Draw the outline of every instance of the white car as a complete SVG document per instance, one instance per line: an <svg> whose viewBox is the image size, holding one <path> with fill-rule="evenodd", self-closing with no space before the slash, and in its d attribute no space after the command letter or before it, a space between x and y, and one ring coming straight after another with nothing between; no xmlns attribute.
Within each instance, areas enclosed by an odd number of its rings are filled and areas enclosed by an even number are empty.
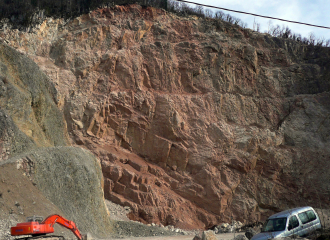
<svg viewBox="0 0 330 240"><path fill-rule="evenodd" d="M300 207L298 208L290 209L273 215L269 217L263 226L261 232L253 236L251 240L266 240L274 238L279 238L286 237L294 235L299 236L304 236L308 235L314 231L321 228L321 223L319 218L315 210L311 207Z"/></svg>

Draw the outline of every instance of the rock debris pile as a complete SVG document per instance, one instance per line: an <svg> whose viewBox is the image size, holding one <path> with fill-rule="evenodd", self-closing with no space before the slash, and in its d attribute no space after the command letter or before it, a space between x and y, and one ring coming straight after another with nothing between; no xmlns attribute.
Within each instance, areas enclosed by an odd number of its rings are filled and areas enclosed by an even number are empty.
<svg viewBox="0 0 330 240"><path fill-rule="evenodd" d="M224 223L220 225L214 227L214 231L216 234L225 233L229 233L240 232L242 231L243 223L242 223L239 221L233 221L232 224L226 223Z"/></svg>
<svg viewBox="0 0 330 240"><path fill-rule="evenodd" d="M10 229L11 227L16 225L17 224L17 220L15 220L13 216L12 216L5 219L0 219L0 236L2 240L12 240L16 238L14 237L12 237L10 233Z"/></svg>

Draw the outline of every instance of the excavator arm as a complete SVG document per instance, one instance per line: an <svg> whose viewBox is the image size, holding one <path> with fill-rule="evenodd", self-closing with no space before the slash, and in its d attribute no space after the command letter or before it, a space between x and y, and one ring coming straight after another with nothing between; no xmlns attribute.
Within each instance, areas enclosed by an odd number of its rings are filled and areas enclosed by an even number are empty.
<svg viewBox="0 0 330 240"><path fill-rule="evenodd" d="M79 240L82 240L83 238L80 232L77 228L74 222L66 219L59 215L55 215L57 214L53 215L52 215L46 218L41 224L47 224L52 227L53 227L54 224L57 223L66 228L72 231Z"/></svg>

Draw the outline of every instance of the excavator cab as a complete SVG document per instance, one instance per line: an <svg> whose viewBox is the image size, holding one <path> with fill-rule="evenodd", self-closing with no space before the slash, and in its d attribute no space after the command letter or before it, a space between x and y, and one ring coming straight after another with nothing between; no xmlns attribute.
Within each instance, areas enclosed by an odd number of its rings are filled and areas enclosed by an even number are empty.
<svg viewBox="0 0 330 240"><path fill-rule="evenodd" d="M42 223L44 219L43 218L42 216L34 216L36 215L28 217L27 218L27 222L35 222Z"/></svg>

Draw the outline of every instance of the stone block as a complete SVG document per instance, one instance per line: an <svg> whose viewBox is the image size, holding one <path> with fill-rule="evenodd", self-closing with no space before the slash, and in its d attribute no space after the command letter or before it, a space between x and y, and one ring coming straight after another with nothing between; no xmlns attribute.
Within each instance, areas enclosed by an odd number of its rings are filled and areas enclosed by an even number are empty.
<svg viewBox="0 0 330 240"><path fill-rule="evenodd" d="M128 123L127 130L127 142L128 140L134 150L140 153L142 153L142 151L145 141L147 133L147 132L145 129L141 128L139 123L133 121L129 121Z"/></svg>
<svg viewBox="0 0 330 240"><path fill-rule="evenodd" d="M209 230L208 231L204 231L202 235L202 240L217 240L217 238L214 232L215 231Z"/></svg>
<svg viewBox="0 0 330 240"><path fill-rule="evenodd" d="M171 147L168 159L167 160L167 165L169 165L174 170L178 169L179 170L184 171L186 168L188 161L188 153L186 148L182 146L175 144L174 143Z"/></svg>
<svg viewBox="0 0 330 240"><path fill-rule="evenodd" d="M162 162L166 162L170 151L171 145L172 143L166 139L153 134L153 133L148 132L144 146L144 155L147 156L152 161L157 163Z"/></svg>
<svg viewBox="0 0 330 240"><path fill-rule="evenodd" d="M128 188L125 189L125 195L124 193L125 198L126 198L132 201L137 204L141 205L142 204L140 195L139 191L138 191Z"/></svg>
<svg viewBox="0 0 330 240"><path fill-rule="evenodd" d="M151 187L149 186L151 185L141 184L139 186L139 190L143 192L149 192Z"/></svg>
<svg viewBox="0 0 330 240"><path fill-rule="evenodd" d="M148 164L144 162L141 160L129 160L128 163L130 165L135 169L140 172L143 173L149 172L148 171Z"/></svg>
<svg viewBox="0 0 330 240"><path fill-rule="evenodd" d="M137 181L137 177L135 173L132 171L128 169L123 169L122 176L120 180L121 183L128 186L130 184L135 181Z"/></svg>
<svg viewBox="0 0 330 240"><path fill-rule="evenodd" d="M123 195L125 194L126 186L118 182L115 182L113 190L114 192L119 194Z"/></svg>
<svg viewBox="0 0 330 240"><path fill-rule="evenodd" d="M109 197L109 195L112 191L114 187L114 183L111 179L105 178L104 181L104 195L107 200Z"/></svg>
<svg viewBox="0 0 330 240"><path fill-rule="evenodd" d="M119 166L111 163L107 163L103 165L102 168L104 176L105 177L110 179L116 182L122 177L122 168Z"/></svg>

